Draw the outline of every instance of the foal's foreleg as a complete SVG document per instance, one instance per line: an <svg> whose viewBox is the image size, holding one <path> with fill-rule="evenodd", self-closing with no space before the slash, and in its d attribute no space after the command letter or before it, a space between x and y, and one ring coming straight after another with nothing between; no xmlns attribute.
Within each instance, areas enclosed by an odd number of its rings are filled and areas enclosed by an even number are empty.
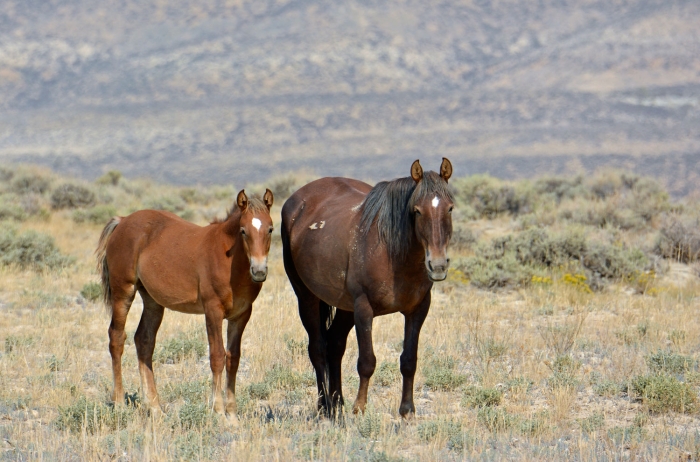
<svg viewBox="0 0 700 462"><path fill-rule="evenodd" d="M222 372L223 372L226 356L223 343L222 332L222 326L224 314L223 306L218 302L205 307L205 317L210 354L210 366L213 374L212 391L212 407L215 412L222 414L224 413Z"/></svg>
<svg viewBox="0 0 700 462"><path fill-rule="evenodd" d="M161 412L159 400L154 378L152 362L153 354L156 340L156 336L162 321L164 312L164 307L158 304L144 289L140 289L140 293L143 300L144 306L143 313L134 338L137 352L139 371L141 382L142 391L146 400L146 404L153 414Z"/></svg>
<svg viewBox="0 0 700 462"><path fill-rule="evenodd" d="M237 318L229 319L227 327L227 344L228 346L226 354L227 385L226 390L226 413L232 417L236 415L237 410L237 406L235 394L235 388L236 376L239 365L241 350L240 350L242 335L252 312L252 304L246 311Z"/></svg>
<svg viewBox="0 0 700 462"><path fill-rule="evenodd" d="M369 381L376 367L376 357L373 350L372 331L372 327L374 314L371 306L366 296L362 295L361 297L355 300L354 311L354 318L359 354L357 368L360 379L357 397L353 409L353 413L364 412L365 411Z"/></svg>
<svg viewBox="0 0 700 462"><path fill-rule="evenodd" d="M404 313L405 321L404 348L400 358L400 368L403 378L403 383L402 398L399 410L400 416L407 418L416 413L413 399L413 390L414 378L417 366L417 352L419 336L422 325L428 313L431 300L430 292L429 291L419 306L412 313Z"/></svg>
<svg viewBox="0 0 700 462"><path fill-rule="evenodd" d="M130 292L117 287L112 286L112 298L111 302L112 310L112 319L108 330L109 340L109 349L112 360L113 378L113 390L112 399L115 405L124 405L124 392L122 379L121 360L123 353L126 336L124 329L127 316L135 295L135 291L132 284Z"/></svg>

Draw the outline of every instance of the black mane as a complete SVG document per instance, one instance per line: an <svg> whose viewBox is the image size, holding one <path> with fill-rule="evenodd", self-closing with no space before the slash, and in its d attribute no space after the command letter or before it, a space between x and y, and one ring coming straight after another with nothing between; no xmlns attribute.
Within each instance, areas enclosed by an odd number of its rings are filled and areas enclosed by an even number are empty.
<svg viewBox="0 0 700 462"><path fill-rule="evenodd" d="M427 171L421 181L417 183L410 177L400 178L389 181L383 181L374 186L365 199L362 206L360 224L360 235L365 238L374 222L378 228L380 240L386 245L390 258L395 261L401 261L405 259L413 236L413 205L429 196L437 196L442 199L447 199L454 201L453 195L445 181L435 171Z"/></svg>

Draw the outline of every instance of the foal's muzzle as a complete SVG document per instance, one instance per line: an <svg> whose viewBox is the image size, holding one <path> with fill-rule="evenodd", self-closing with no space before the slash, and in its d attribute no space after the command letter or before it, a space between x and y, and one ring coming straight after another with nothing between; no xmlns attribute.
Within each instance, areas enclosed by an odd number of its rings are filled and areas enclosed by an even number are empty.
<svg viewBox="0 0 700 462"><path fill-rule="evenodd" d="M267 258L258 260L259 259L251 258L250 274L253 281L259 283L265 281L267 276L268 271L267 262Z"/></svg>

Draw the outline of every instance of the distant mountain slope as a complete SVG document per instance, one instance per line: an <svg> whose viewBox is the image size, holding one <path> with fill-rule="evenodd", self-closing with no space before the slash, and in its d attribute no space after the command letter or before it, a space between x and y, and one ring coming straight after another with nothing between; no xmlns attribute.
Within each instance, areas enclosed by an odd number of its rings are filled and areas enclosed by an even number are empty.
<svg viewBox="0 0 700 462"><path fill-rule="evenodd" d="M152 1L90 2L86 0L6 0L0 13L0 160L29 161L90 177L110 168L178 183L258 181L281 171L311 168L322 174L344 174L372 179L402 175L412 160L419 157L432 169L444 154L453 160L459 174L483 171L507 177L574 171L611 164L662 177L676 195L696 189L700 149L700 3L688 0L575 1L555 0L537 2L503 1L278 1Z"/></svg>

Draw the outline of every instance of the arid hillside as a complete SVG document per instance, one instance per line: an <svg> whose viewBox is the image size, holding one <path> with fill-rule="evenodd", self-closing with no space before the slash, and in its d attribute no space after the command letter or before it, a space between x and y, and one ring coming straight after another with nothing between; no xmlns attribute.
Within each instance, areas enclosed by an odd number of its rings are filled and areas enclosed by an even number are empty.
<svg viewBox="0 0 700 462"><path fill-rule="evenodd" d="M503 178L530 177L543 174L592 171L606 164L659 178L676 197L697 188L700 167L700 45L700 4L691 0L578 1L550 0L541 2L458 0L439 2L408 1L393 2L351 1L239 0L90 2L86 0L7 0L0 13L0 162L34 162L90 179L116 167L128 177L145 176L182 184L248 182L291 170L309 170L322 175L343 175L378 179L395 174L395 165L421 158L425 164L450 156L459 175L487 172Z"/></svg>

